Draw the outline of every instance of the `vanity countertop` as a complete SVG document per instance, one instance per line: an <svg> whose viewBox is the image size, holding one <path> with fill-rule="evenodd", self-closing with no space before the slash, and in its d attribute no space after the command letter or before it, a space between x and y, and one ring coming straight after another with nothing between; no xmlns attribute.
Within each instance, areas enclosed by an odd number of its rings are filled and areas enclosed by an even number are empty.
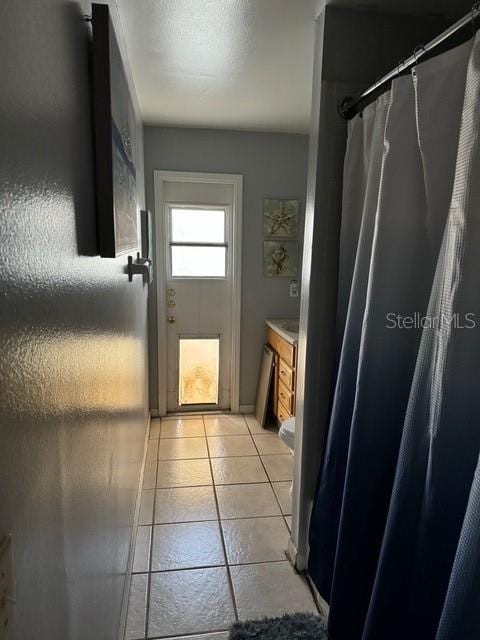
<svg viewBox="0 0 480 640"><path fill-rule="evenodd" d="M266 321L266 325L281 336L285 340L289 343L293 345L297 345L298 341L299 333L298 334L299 327L299 323L298 319L270 319Z"/></svg>

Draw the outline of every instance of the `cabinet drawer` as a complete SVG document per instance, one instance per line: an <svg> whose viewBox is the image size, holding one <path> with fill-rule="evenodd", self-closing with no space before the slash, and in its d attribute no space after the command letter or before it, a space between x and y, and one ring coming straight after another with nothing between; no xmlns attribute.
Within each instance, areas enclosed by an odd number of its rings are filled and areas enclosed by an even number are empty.
<svg viewBox="0 0 480 640"><path fill-rule="evenodd" d="M294 391L295 387L294 386L294 370L289 367L284 361L280 359L278 365L278 374L279 380L283 382L283 383L289 390Z"/></svg>
<svg viewBox="0 0 480 640"><path fill-rule="evenodd" d="M279 380L278 389L278 399L285 408L289 411L290 415L293 415L294 411L294 394L285 386L281 380Z"/></svg>
<svg viewBox="0 0 480 640"><path fill-rule="evenodd" d="M286 420L291 417L290 413L287 410L282 404L279 399L277 404L277 408L276 415L280 423Z"/></svg>
<svg viewBox="0 0 480 640"><path fill-rule="evenodd" d="M285 340L269 327L267 329L267 341L271 346L279 355L285 362L288 366L293 367L295 366L295 347L289 343Z"/></svg>

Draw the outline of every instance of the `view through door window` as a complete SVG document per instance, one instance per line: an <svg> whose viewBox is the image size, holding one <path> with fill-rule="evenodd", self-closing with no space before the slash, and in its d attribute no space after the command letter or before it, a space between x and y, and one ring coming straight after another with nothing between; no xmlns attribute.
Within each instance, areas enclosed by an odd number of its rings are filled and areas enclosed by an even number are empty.
<svg viewBox="0 0 480 640"><path fill-rule="evenodd" d="M225 214L225 209L190 209L174 207L170 211L170 252L171 276L175 278L225 278L227 253Z"/></svg>
<svg viewBox="0 0 480 640"><path fill-rule="evenodd" d="M193 405L218 404L219 362L219 338L180 338L179 345L179 405Z"/></svg>

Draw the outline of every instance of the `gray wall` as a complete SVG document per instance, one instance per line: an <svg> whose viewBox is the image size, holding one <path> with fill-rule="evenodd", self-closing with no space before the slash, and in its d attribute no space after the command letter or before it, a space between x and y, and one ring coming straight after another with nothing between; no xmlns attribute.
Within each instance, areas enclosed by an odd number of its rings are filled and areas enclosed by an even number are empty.
<svg viewBox="0 0 480 640"><path fill-rule="evenodd" d="M0 101L0 293L0 389L0 536L13 532L17 589L16 619L12 640L113 640L117 636L125 574L147 418L146 320L146 291L138 280L130 285L123 270L126 259L100 259L96 254L93 164L87 46L90 29L81 16L90 11L90 2L75 3L67 0L19 0L3 3L0 12L0 58L2 62L2 97ZM141 205L143 174L138 175Z"/></svg>
<svg viewBox="0 0 480 640"><path fill-rule="evenodd" d="M264 330L264 319L279 317L299 317L299 299L289 298L289 278L264 278L262 266L263 240L262 213L263 199L267 197L295 197L301 200L302 230L306 188L308 136L303 135L172 128L146 127L144 131L146 190L147 206L154 212L153 170L169 170L244 174L243 215L241 370L240 403L244 405L254 404ZM150 400L152 409L158 407L156 308L156 297L153 293L150 303L151 332L150 337Z"/></svg>

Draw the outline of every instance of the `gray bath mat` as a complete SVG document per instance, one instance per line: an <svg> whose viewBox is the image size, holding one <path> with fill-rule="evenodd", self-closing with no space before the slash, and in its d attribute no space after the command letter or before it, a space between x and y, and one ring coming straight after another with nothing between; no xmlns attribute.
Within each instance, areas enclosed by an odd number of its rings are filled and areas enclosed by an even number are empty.
<svg viewBox="0 0 480 640"><path fill-rule="evenodd" d="M326 622L323 618L309 614L299 613L291 615L285 615L281 617L234 623L230 632L229 640L327 640L327 626Z"/></svg>

